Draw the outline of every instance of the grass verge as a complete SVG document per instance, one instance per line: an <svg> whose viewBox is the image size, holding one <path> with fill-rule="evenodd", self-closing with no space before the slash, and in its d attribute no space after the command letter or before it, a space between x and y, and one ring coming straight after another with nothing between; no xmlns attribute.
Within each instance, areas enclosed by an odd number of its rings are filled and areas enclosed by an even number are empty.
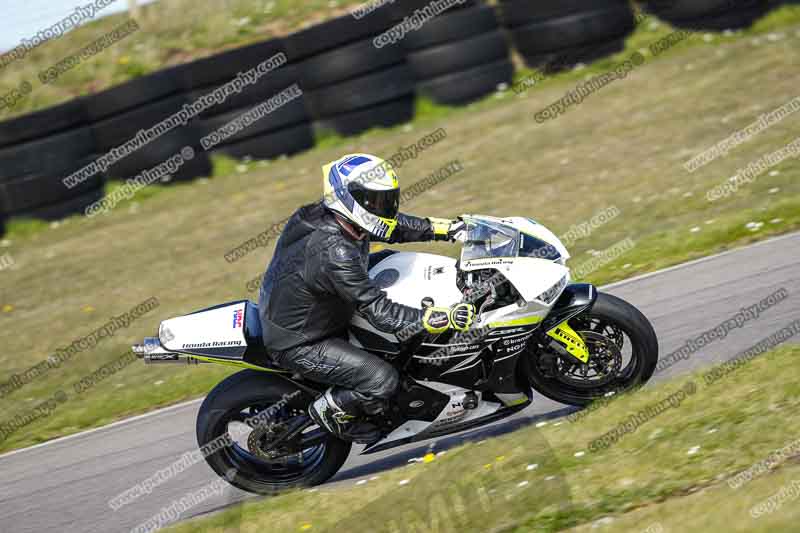
<svg viewBox="0 0 800 533"><path fill-rule="evenodd" d="M2 94L19 87L24 80L34 87L29 96L17 103L10 111L0 114L0 120L46 107L83 95L94 93L111 86L166 67L184 63L229 49L283 36L295 31L347 12L361 2L357 0L303 0L229 0L219 1L173 0L169 2L155 2L141 6L136 21L140 29L61 76L56 82L44 85L38 80L38 74L124 23L129 18L127 12L104 17L86 24L58 38L43 44L4 68L0 89Z"/></svg>
<svg viewBox="0 0 800 533"><path fill-rule="evenodd" d="M325 531L424 532L487 532L557 531L572 528L576 531L644 531L659 524L666 531L791 531L798 515L797 506L787 501L775 510L753 519L749 510L800 476L795 456L772 465L772 470L735 489L726 481L767 457L770 453L794 443L798 447L794 423L799 420L800 388L791 372L786 371L800 354L800 347L794 343L762 355L710 386L700 373L632 393L573 422L562 420L539 427L528 427L495 439L464 445L418 463L387 472L362 484L330 491L300 492L247 503L206 519L187 522L169 530L180 533ZM591 441L628 422L631 416L670 397L683 398L656 416L643 420L610 447L591 452ZM690 389L687 384L694 384L693 394L679 394Z"/></svg>
<svg viewBox="0 0 800 533"><path fill-rule="evenodd" d="M691 175L681 168L685 161L798 95L793 72L800 59L800 25L771 34L718 38L710 44L680 45L597 92L555 120L539 125L533 115L575 86L574 72L513 97L510 91L457 111L432 108L412 124L348 139L336 139L298 156L268 162L222 163L217 178L152 190L93 220L76 218L12 234L0 243L0 252L9 254L15 263L0 272L0 373L3 383L142 301L157 296L159 307L53 370L0 398L5 421L28 413L60 388L69 391L83 378L122 356L127 346L156 331L158 321L221 302L250 297L245 284L265 270L272 244L230 264L224 253L288 216L296 207L321 195L319 167L346 152L364 151L388 155L442 126L448 137L399 169L405 188L457 158L466 169L415 198L402 209L423 216L454 216L464 213L531 216L561 234L613 206L621 214L570 244L571 265L596 284L612 281L800 228L800 160L788 158L730 197L708 203L704 194L752 161L794 140L800 115L792 115ZM220 368L152 368L136 363L107 374L90 390L77 395L0 442L0 450L26 446L207 393L228 371ZM408 245L405 249L455 255L454 246L440 244ZM627 238L636 245L615 258L602 253ZM800 10L789 7L769 15L781 21Z"/></svg>

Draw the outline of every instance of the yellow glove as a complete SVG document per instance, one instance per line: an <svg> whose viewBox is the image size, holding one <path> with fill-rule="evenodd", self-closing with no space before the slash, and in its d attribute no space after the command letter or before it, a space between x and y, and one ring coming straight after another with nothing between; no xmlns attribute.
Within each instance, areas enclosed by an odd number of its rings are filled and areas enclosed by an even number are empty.
<svg viewBox="0 0 800 533"><path fill-rule="evenodd" d="M450 327L459 331L467 331L473 322L475 314L475 305L467 303L459 303L450 308L434 307L427 307L423 315L423 325L428 332L434 334L442 333Z"/></svg>
<svg viewBox="0 0 800 533"><path fill-rule="evenodd" d="M459 219L453 220L439 218L427 217L433 229L434 236L434 240L444 240L455 241L460 235L460 233L466 230L466 224Z"/></svg>
<svg viewBox="0 0 800 533"><path fill-rule="evenodd" d="M424 328L430 333L437 334L446 331L450 326L450 309L430 306L425 309L422 320Z"/></svg>
<svg viewBox="0 0 800 533"><path fill-rule="evenodd" d="M474 320L476 309L474 305L469 303L460 303L451 307L450 312L450 322L453 328L459 331L467 331Z"/></svg>

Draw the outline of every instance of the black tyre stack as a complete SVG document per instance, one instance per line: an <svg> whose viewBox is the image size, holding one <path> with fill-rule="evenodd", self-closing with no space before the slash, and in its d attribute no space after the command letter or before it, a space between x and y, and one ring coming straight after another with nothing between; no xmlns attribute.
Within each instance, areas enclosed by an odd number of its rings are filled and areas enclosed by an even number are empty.
<svg viewBox="0 0 800 533"><path fill-rule="evenodd" d="M188 100L182 89L182 67L167 69L129 81L96 94L87 99L87 110L98 153L103 154L137 136L139 131L148 129L182 109ZM199 131L197 121L193 119L184 126L180 126L146 143L107 169L108 178L125 180L133 177L162 163L188 146L195 150L193 159L185 161L175 174L161 181L184 181L211 174L210 159L199 148Z"/></svg>
<svg viewBox="0 0 800 533"><path fill-rule="evenodd" d="M227 138L211 150L211 154L222 154L236 158L270 159L285 154L292 154L314 147L313 129L304 94L282 105L232 137ZM183 84L191 100L196 100L236 77L238 73L248 71L279 53L285 54L285 44L283 39L275 39L235 49L187 64L183 72ZM244 88L240 93L231 95L200 115L199 129L202 136L212 133L241 115L297 83L299 79L297 64L284 64L261 77L256 84Z"/></svg>
<svg viewBox="0 0 800 533"><path fill-rule="evenodd" d="M770 0L642 0L644 10L654 14L673 25L680 28L704 30L721 31L728 29L739 29L749 27L772 7Z"/></svg>
<svg viewBox="0 0 800 533"><path fill-rule="evenodd" d="M507 28L512 41L528 66L548 70L567 68L579 63L588 63L620 51L624 48L624 40L634 29L634 16L629 0L501 0L499 7L503 25Z"/></svg>
<svg viewBox="0 0 800 533"><path fill-rule="evenodd" d="M12 216L49 220L54 220L81 212L90 204L102 197L105 177L100 173L70 188L61 181L88 162L97 150L91 131L87 124L86 101L81 98L44 110L5 121L0 129L0 235L2 231L2 220Z"/></svg>
<svg viewBox="0 0 800 533"><path fill-rule="evenodd" d="M413 117L414 103L414 78L405 58L403 48L397 44L378 47L373 44L374 37L387 30L394 22L388 9L381 8L360 19L346 15L303 30L287 37L287 52L291 62L298 61L301 87L306 94L312 115L323 128L332 130L342 135L354 135L374 127L387 127L406 122Z"/></svg>
<svg viewBox="0 0 800 533"><path fill-rule="evenodd" d="M510 47L505 34L501 29L494 9L479 2L471 2L443 12L406 36L400 43L407 53L409 67L417 81L417 93L438 103L450 105L462 105L479 99L497 90L498 86L511 83L514 69L510 59ZM410 7L421 7L428 2L417 0L409 2Z"/></svg>

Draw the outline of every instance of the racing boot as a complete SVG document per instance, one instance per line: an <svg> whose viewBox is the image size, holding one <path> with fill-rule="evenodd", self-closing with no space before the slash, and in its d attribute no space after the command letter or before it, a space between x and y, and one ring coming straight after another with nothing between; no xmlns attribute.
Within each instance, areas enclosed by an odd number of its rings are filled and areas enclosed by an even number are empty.
<svg viewBox="0 0 800 533"><path fill-rule="evenodd" d="M355 408L351 405L349 410L345 410L343 406L354 403L347 401L348 391L336 387L332 387L314 401L309 407L309 415L319 426L342 440L364 444L370 444L380 439L382 435L380 429L374 424L360 420Z"/></svg>

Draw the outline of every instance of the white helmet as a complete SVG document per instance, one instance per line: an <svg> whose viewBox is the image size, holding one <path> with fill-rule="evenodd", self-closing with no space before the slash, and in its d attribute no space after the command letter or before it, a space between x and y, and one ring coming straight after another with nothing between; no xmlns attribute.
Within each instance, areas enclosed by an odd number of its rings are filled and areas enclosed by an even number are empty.
<svg viewBox="0 0 800 533"><path fill-rule="evenodd" d="M375 156L367 154L349 154L323 167L324 189L323 203L330 209L340 214L356 226L379 238L388 239L397 225L397 215L399 207L400 194L398 177L388 162Z"/></svg>

